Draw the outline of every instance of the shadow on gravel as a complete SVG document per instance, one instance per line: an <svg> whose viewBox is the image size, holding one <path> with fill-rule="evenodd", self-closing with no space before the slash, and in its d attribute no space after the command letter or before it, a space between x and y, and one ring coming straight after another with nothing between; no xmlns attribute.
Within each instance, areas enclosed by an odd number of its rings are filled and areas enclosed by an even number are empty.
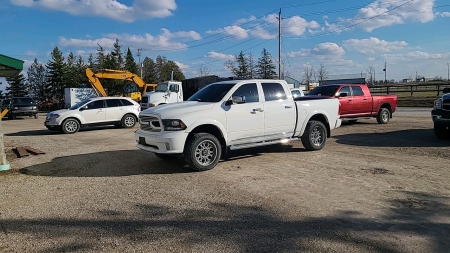
<svg viewBox="0 0 450 253"><path fill-rule="evenodd" d="M119 150L68 156L55 158L50 162L26 167L20 170L20 173L28 175L37 176L66 177L116 177L147 174L167 174L190 173L194 172L185 164L183 158L177 159L173 161L165 161L158 158L153 154L139 150ZM242 159L250 157L259 156L265 153L304 152L306 149L296 148L287 145L276 145L272 146L262 147L243 150L235 151L223 156L221 162Z"/></svg>
<svg viewBox="0 0 450 253"><path fill-rule="evenodd" d="M182 251L207 252L369 252L431 252L448 252L450 245L450 224L445 222L450 218L449 198L412 192L396 192L400 197L384 204L386 210L383 216L370 218L352 210L344 211L333 216L292 220L284 220L278 215L260 206L246 206L217 203L201 202L199 208L193 208L188 205L184 207L157 206L144 204L133 206L129 212L110 210L92 211L92 218L82 219L76 218L0 219L0 223L9 238L26 237L37 242L32 251L37 252L55 252L80 250L87 251L97 250L138 251L144 247L150 252Z"/></svg>
<svg viewBox="0 0 450 253"><path fill-rule="evenodd" d="M23 131L12 133L5 134L5 136L29 136L48 135L56 135L65 134L58 131L52 131L45 129L40 129L38 130L33 130ZM79 132L74 135L81 133L82 132L97 131L102 130L117 129L121 129L114 126L95 126L93 127L84 127L80 128Z"/></svg>
<svg viewBox="0 0 450 253"><path fill-rule="evenodd" d="M378 133L361 133L337 135L332 137L337 140L337 143L342 144L359 146L378 147L450 147L450 140L440 140L435 137L433 129L410 129L408 130L404 130L388 132Z"/></svg>

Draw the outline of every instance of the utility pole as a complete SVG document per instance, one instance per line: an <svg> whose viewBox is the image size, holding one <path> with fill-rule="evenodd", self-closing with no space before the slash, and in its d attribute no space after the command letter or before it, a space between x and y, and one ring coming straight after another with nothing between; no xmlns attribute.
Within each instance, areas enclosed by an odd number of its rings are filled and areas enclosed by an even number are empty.
<svg viewBox="0 0 450 253"><path fill-rule="evenodd" d="M385 62L384 69L383 69L385 76L385 84L387 84L387 74L386 76L387 70L387 64L385 60Z"/></svg>
<svg viewBox="0 0 450 253"><path fill-rule="evenodd" d="M418 77L417 72L416 70L416 74L414 82L417 82Z"/></svg>
<svg viewBox="0 0 450 253"><path fill-rule="evenodd" d="M280 80L281 78L281 7L280 9L278 18L279 24L279 33L278 40L279 38L278 42L279 46L278 59L279 77Z"/></svg>
<svg viewBox="0 0 450 253"><path fill-rule="evenodd" d="M141 57L140 59L141 54L140 51L143 50L139 48L137 49L138 53L137 54L139 58L139 62L140 72L140 77L142 80L142 70Z"/></svg>
<svg viewBox="0 0 450 253"><path fill-rule="evenodd" d="M447 66L448 70L447 85L450 85L450 65L448 61Z"/></svg>

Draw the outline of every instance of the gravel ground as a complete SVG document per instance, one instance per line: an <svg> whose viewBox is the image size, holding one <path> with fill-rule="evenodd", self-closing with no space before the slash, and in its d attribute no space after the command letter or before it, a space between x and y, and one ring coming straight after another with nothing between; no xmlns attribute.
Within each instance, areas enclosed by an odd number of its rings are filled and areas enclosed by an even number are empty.
<svg viewBox="0 0 450 253"><path fill-rule="evenodd" d="M335 130L322 151L306 152L300 143L267 147L235 152L225 157L214 170L199 173L191 172L179 160L171 163L159 160L153 155L136 149L133 137L134 129L97 128L84 130L74 135L65 135L47 131L42 124L44 115L38 120L27 118L2 122L5 133L5 144L12 170L0 174L0 252L441 252L450 252L450 155L450 141L440 141L433 136L431 118L400 113L387 125L377 125L376 120L362 120ZM10 149L19 145L27 145L46 151L45 155L16 158Z"/></svg>

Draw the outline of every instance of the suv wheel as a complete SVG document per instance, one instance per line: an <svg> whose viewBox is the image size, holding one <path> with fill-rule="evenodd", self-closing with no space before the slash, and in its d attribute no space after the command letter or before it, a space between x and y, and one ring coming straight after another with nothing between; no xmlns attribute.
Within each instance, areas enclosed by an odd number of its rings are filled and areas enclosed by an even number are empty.
<svg viewBox="0 0 450 253"><path fill-rule="evenodd" d="M64 121L62 125L62 131L67 134L72 134L78 132L80 128L80 124L77 120L73 119L68 119Z"/></svg>
<svg viewBox="0 0 450 253"><path fill-rule="evenodd" d="M137 120L135 116L131 114L126 114L122 119L121 123L122 127L129 128L131 128L135 126Z"/></svg>
<svg viewBox="0 0 450 253"><path fill-rule="evenodd" d="M190 168L196 171L206 171L214 168L218 163L220 159L222 151L220 142L214 135L207 133L196 133L188 139L185 146L184 155L186 163L188 164Z"/></svg>

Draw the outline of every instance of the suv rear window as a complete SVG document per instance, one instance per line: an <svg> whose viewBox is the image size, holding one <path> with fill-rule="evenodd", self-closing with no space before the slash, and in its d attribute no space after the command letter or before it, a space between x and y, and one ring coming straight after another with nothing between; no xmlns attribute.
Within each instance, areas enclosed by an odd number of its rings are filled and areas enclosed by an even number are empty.
<svg viewBox="0 0 450 253"><path fill-rule="evenodd" d="M33 102L32 98L13 98L13 104L32 104Z"/></svg>

